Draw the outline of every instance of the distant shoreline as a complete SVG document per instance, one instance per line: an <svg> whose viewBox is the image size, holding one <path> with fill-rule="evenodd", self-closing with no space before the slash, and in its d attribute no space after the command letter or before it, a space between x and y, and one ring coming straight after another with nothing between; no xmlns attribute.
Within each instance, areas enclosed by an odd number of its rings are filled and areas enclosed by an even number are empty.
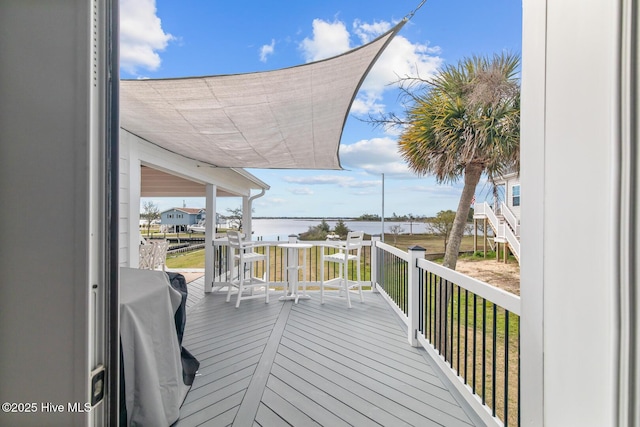
<svg viewBox="0 0 640 427"><path fill-rule="evenodd" d="M372 222L381 222L381 219L364 219L349 217L277 217L257 216L253 216L252 219L277 220L295 220L320 221L324 220L329 221L336 221L340 220L347 221ZM407 219L399 218L385 218L385 223L386 221L393 222L411 222ZM414 222L426 222L427 218L421 218L419 219L414 219L413 223Z"/></svg>
<svg viewBox="0 0 640 427"><path fill-rule="evenodd" d="M320 221L324 220L329 221L336 221L340 220L347 221L354 221L358 219L354 218L334 217L261 217L253 216L252 219L273 220L295 220L316 221ZM372 221L375 222L377 221Z"/></svg>

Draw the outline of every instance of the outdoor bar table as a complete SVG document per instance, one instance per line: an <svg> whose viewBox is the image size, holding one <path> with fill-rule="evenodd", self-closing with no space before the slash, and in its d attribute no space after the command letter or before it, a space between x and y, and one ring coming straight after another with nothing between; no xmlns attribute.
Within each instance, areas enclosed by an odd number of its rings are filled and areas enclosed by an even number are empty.
<svg viewBox="0 0 640 427"><path fill-rule="evenodd" d="M306 283L304 283L303 290L303 294L299 295L299 289L298 272L301 268L303 271L303 282L306 277L306 250L312 247L312 244L291 242L279 244L278 246L287 249L287 286L285 290L285 295L279 298L281 300L294 300L296 304L299 299L311 299L306 293ZM299 250L303 249L303 264L299 265Z"/></svg>

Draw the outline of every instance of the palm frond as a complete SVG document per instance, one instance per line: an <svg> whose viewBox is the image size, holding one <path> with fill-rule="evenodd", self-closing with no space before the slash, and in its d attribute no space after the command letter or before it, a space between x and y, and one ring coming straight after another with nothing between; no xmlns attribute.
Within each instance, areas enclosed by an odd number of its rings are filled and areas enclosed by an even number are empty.
<svg viewBox="0 0 640 427"><path fill-rule="evenodd" d="M420 175L431 174L440 182L455 182L461 177L466 166L471 163L480 165L491 176L514 168L519 169L519 144L520 98L519 83L516 77L520 62L519 57L508 52L487 57L473 56L462 60L456 66L447 65L433 78L423 82L429 87L425 90L411 95L411 104L406 113L406 126L398 141L400 153L413 171Z"/></svg>

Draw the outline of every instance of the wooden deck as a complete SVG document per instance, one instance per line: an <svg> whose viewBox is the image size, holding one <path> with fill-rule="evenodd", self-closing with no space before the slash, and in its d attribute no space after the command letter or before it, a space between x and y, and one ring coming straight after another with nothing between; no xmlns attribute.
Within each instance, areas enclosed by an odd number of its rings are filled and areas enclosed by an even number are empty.
<svg viewBox="0 0 640 427"><path fill-rule="evenodd" d="M350 311L343 299L331 298L323 306L319 302L319 294L313 294L312 299L297 303L279 301L276 292L268 305L262 300L243 301L237 310L221 293L203 296L201 279L188 285L193 297L189 299L188 318L183 345L196 356L202 365L181 409L179 427L202 425L215 426L309 426L314 425L337 426L347 425L366 426L378 425L393 426L461 426L484 425L448 385L447 380L437 371L424 350L413 348L408 344L402 324L380 296L367 292L364 305L355 300Z"/></svg>

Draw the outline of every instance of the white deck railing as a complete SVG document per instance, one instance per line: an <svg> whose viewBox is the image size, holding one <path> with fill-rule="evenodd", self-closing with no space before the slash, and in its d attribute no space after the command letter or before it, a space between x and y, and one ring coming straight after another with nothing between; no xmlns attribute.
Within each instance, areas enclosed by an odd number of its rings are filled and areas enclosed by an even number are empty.
<svg viewBox="0 0 640 427"><path fill-rule="evenodd" d="M517 259L520 260L520 243L519 239L509 227L505 225L505 237L507 242L511 248L512 252Z"/></svg>
<svg viewBox="0 0 640 427"><path fill-rule="evenodd" d="M372 241L364 241L361 265L364 285L371 286L372 291L380 293L407 326L407 338L411 345L424 347L439 364L442 370L488 425L518 425L513 414L519 414L519 334L520 298L503 290L424 259L425 249L414 246L407 252L386 244L374 237ZM225 239L214 241L216 257L216 281L213 287L223 287L229 282L233 259L228 256L228 244ZM319 269L328 267L320 265L318 248L327 245L326 241L317 241L312 250L307 251L307 268L300 276L309 286L318 285ZM284 285L283 271L286 271L284 252L277 245L284 242L259 242L271 244L271 282L273 286ZM348 274L355 274L352 268Z"/></svg>
<svg viewBox="0 0 640 427"><path fill-rule="evenodd" d="M514 214L504 202L501 202L501 211L504 218L514 232L516 236L520 236L520 225L518 220Z"/></svg>
<svg viewBox="0 0 640 427"><path fill-rule="evenodd" d="M286 274L287 268L287 249L278 246L287 241L255 241L262 246L255 248L256 252L264 253L268 248L271 261L269 282L272 286L279 287L285 286L287 282ZM214 280L213 287L219 288L228 286L234 271L234 258L229 256L229 246L226 237L213 240L214 250ZM319 285L320 271L321 248L330 247L332 242L322 241L303 241L314 245L311 249L299 251L298 255L306 257L305 269L299 271L299 281L305 281L309 286ZM361 257L361 282L366 286L372 284L369 273L371 262L371 241L362 241L363 247ZM355 264L351 262L348 271L349 280L355 280L356 274ZM255 264L253 274L258 277L262 276L264 269L260 263ZM327 280L334 278L338 272L337 268L327 268ZM335 249L327 249L327 251L335 251ZM302 257L300 264L302 265Z"/></svg>
<svg viewBox="0 0 640 427"><path fill-rule="evenodd" d="M371 258L379 265L372 265L373 289L378 290L407 325L408 339L413 346L421 346L431 353L464 396L488 424L499 425L519 424L519 319L521 310L520 297L424 259L424 248L415 247L406 252L377 241ZM489 313L492 319L486 320Z"/></svg>

